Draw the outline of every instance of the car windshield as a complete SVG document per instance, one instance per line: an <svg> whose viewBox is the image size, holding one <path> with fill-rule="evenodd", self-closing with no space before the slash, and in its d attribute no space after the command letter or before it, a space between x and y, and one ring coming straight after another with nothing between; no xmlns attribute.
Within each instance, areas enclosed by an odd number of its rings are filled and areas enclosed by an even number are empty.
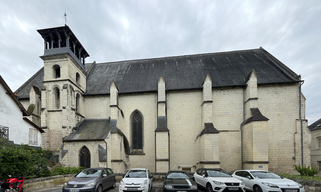
<svg viewBox="0 0 321 192"><path fill-rule="evenodd" d="M125 177L130 178L147 178L147 175L145 170L132 170L128 172Z"/></svg>
<svg viewBox="0 0 321 192"><path fill-rule="evenodd" d="M189 176L184 173L180 172L172 172L168 174L167 177L169 179L189 179Z"/></svg>
<svg viewBox="0 0 321 192"><path fill-rule="evenodd" d="M255 178L264 179L281 179L281 177L273 173L264 171L252 171L250 172Z"/></svg>
<svg viewBox="0 0 321 192"><path fill-rule="evenodd" d="M207 173L209 177L231 177L230 174L229 174L223 170L207 170Z"/></svg>
<svg viewBox="0 0 321 192"><path fill-rule="evenodd" d="M77 175L75 176L78 177L99 177L100 175L102 170L96 169L86 169L84 170Z"/></svg>

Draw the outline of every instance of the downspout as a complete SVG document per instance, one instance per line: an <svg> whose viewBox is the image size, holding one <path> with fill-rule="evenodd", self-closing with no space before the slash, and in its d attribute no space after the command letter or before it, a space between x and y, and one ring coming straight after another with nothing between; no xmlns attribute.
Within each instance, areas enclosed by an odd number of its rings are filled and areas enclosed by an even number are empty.
<svg viewBox="0 0 321 192"><path fill-rule="evenodd" d="M301 100L302 91L301 93L301 87L304 83L304 80L302 80L300 81L299 90L299 118L300 122L301 134L301 164L303 167L303 127L302 118L301 105L302 101Z"/></svg>
<svg viewBox="0 0 321 192"><path fill-rule="evenodd" d="M106 145L106 169L108 167L108 163L107 152L107 143L104 138L104 141Z"/></svg>
<svg viewBox="0 0 321 192"><path fill-rule="evenodd" d="M245 100L244 102L245 98L245 91L244 91L246 87L245 87L242 89L243 93L243 121L240 125L241 137L241 165L243 170L244 168L243 161L244 163L243 156L243 133L242 124L244 123L245 119Z"/></svg>

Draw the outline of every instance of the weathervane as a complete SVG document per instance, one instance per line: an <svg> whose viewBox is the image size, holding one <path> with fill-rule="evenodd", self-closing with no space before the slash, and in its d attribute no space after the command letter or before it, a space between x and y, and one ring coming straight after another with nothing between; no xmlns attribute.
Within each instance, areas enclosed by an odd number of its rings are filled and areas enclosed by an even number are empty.
<svg viewBox="0 0 321 192"><path fill-rule="evenodd" d="M65 19L65 23L66 27L68 25L66 24L68 21L66 17L67 17L67 13L65 11L64 15Z"/></svg>

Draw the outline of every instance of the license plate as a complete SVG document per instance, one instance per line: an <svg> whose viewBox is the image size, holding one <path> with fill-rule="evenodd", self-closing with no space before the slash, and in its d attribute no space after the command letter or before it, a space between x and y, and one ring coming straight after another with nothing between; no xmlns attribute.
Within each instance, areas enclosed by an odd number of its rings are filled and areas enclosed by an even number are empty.
<svg viewBox="0 0 321 192"><path fill-rule="evenodd" d="M176 191L179 192L188 192L186 191Z"/></svg>
<svg viewBox="0 0 321 192"><path fill-rule="evenodd" d="M228 190L231 191L238 191L238 188L233 187L229 187Z"/></svg>
<svg viewBox="0 0 321 192"><path fill-rule="evenodd" d="M137 191L139 189L135 188L127 188L127 191Z"/></svg>
<svg viewBox="0 0 321 192"><path fill-rule="evenodd" d="M295 189L285 189L284 192L299 192Z"/></svg>
<svg viewBox="0 0 321 192"><path fill-rule="evenodd" d="M79 192L79 189L69 189L69 192Z"/></svg>

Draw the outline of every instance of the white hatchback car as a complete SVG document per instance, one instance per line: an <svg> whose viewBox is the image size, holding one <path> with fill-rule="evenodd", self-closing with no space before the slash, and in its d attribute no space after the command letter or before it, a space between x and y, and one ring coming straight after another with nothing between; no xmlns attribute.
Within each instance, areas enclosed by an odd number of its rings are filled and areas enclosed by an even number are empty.
<svg viewBox="0 0 321 192"><path fill-rule="evenodd" d="M304 187L300 184L288 179L280 177L280 176L274 173L268 171L262 170L238 170L233 173L232 176L243 181L247 190L255 192L305 192L305 191Z"/></svg>
<svg viewBox="0 0 321 192"><path fill-rule="evenodd" d="M217 168L209 169L211 168L199 168L194 174L194 178L197 185L201 187L206 189L207 192L214 192L212 191L219 192L224 192L228 191L239 192L245 192L245 187L241 180L234 178L228 173L221 169Z"/></svg>
<svg viewBox="0 0 321 192"><path fill-rule="evenodd" d="M121 181L119 185L119 192L136 191L147 192L151 190L152 186L152 181L153 177L148 169L142 168L135 168L130 170L129 170Z"/></svg>

